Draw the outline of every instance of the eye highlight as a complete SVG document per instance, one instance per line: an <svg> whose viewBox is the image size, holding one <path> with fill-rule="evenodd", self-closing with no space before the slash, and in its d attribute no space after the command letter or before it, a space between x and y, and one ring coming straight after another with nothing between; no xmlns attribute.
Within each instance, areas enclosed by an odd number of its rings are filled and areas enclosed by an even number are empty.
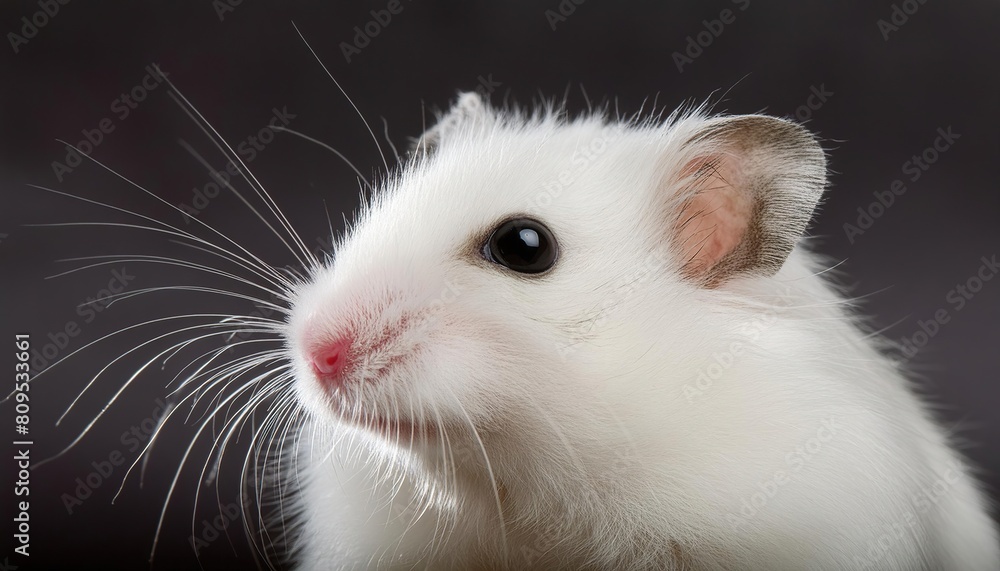
<svg viewBox="0 0 1000 571"><path fill-rule="evenodd" d="M557 257L557 245L554 237L547 227L535 220L527 218L519 218L507 221L497 227L483 246L482 253L487 260L520 273L535 274L544 272L553 266Z"/></svg>

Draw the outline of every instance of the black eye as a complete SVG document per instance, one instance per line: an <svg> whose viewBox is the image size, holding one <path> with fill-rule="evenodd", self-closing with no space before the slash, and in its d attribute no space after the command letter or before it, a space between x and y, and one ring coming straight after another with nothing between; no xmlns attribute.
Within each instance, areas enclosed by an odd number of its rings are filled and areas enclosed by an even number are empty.
<svg viewBox="0 0 1000 571"><path fill-rule="evenodd" d="M483 248L483 254L486 259L520 273L534 274L544 272L553 266L557 256L557 248L555 240L551 232L539 222L531 219L522 218L507 221L496 228Z"/></svg>

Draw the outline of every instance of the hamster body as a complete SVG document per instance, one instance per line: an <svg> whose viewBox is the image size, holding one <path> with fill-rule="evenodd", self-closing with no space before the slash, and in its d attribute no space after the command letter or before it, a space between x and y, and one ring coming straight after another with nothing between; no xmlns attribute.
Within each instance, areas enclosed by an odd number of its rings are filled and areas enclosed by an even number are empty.
<svg viewBox="0 0 1000 571"><path fill-rule="evenodd" d="M466 94L417 144L415 154L366 207L327 263L296 291L287 335L296 373L296 392L309 417L295 438L292 553L298 569L783 569L1000 570L996 530L970 470L879 342L853 317L851 307L823 275L824 266L800 238L826 185L825 156L815 139L796 124L763 116L709 117L695 110L662 120L609 121L597 115L569 121L550 108L531 115L492 109L473 94Z"/></svg>

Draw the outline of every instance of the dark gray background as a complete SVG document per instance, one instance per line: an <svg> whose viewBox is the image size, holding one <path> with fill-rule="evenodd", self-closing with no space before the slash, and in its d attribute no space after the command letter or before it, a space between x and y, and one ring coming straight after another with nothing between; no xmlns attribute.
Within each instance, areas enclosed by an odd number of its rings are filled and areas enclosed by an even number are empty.
<svg viewBox="0 0 1000 571"><path fill-rule="evenodd" d="M339 47L388 3L243 2L220 20L211 2L73 2L66 5L16 55L6 42L2 47L2 105L0 243L3 336L30 331L37 347L72 320L82 329L60 356L125 325L186 311L250 312L249 303L187 293L156 293L109 307L87 324L75 308L106 286L112 268L126 265L131 289L173 284L225 285L193 271L133 263L102 267L55 279L43 278L75 266L56 259L110 253L177 255L210 259L169 243L162 235L121 228L24 226L31 223L95 221L131 222L123 215L27 187L28 182L127 208L186 227L179 215L90 163L57 180L50 164L66 155L57 138L75 142L107 116L116 124L92 155L175 204L192 201L192 189L209 181L205 170L177 142L188 141L218 169L225 162L160 86L123 121L109 109L114 99L140 82L148 64L157 63L229 141L240 141L266 124L274 106L296 114L291 126L342 150L366 175L384 172L377 150L354 111L308 52L290 24L294 20L360 109L380 134L384 116L397 146L420 132L425 109L446 106L458 89L475 89L483 76L501 84L491 97L529 103L540 94L559 97L568 89L571 109L585 109L581 84L593 100L612 99L622 112L633 112L654 95L662 108L714 96L720 110L794 116L816 86L832 93L809 117L808 126L826 139L830 153L832 187L812 229L820 250L839 262L863 308L893 341L912 336L939 309L951 316L911 362L946 422L966 440L992 491L1000 482L997 364L1000 280L989 282L959 311L945 296L975 274L983 257L1000 253L997 189L1000 4L993 2L928 0L885 40L876 22L893 14L893 2L750 2L745 12L729 1L633 3L587 0L553 30L544 14L560 2L402 1L403 10L348 64ZM177 422L158 443L141 487L133 476L114 505L110 502L126 471L116 471L70 516L59 499L111 452L123 448L119 435L149 416L179 364L154 365L71 452L32 473L32 559L9 558L21 568L48 568L56 564L129 569L143 568L170 478L193 431ZM251 165L311 246L325 240L327 207L337 228L356 206L358 185L352 171L325 150L287 135L276 138ZM64 448L150 351L139 351L117 364L58 429L53 420L106 362L164 328L153 327L90 348L44 374L31 391L35 462ZM190 545L193 497L208 446L196 450L171 503L154 569L191 568L196 564ZM932 144L939 128L950 127L962 137L852 244L842 228L901 177L903 163ZM294 261L231 194L214 198L200 216L275 265ZM252 567L252 557L235 521L229 535L201 549L204 568ZM725 8L735 9L735 20L680 74L671 57ZM4 2L0 31L14 32L40 8L35 2ZM3 513L10 513L14 464L0 467ZM195 520L219 514L213 486L205 486ZM223 504L234 500L238 474L230 469L219 486ZM0 406L0 433L14 435L10 403ZM10 545L11 521L6 518L1 545ZM2 361L13 364L12 343Z"/></svg>

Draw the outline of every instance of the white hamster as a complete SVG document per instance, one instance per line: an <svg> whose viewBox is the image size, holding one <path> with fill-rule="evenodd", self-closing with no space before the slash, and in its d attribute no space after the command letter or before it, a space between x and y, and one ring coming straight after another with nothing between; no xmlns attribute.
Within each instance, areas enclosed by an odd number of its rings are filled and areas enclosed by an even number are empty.
<svg viewBox="0 0 1000 571"><path fill-rule="evenodd" d="M855 319L850 302L822 276L824 267L801 238L826 185L826 155L814 137L799 125L767 116L711 116L697 108L667 118L615 120L598 113L571 120L554 105L533 112L498 110L468 92L419 140L411 157L379 190L324 266L295 291L286 340L296 368L296 394L309 415L296 440L296 521L289 534L297 569L523 569L1000 570L997 531L969 468L878 339Z"/></svg>

